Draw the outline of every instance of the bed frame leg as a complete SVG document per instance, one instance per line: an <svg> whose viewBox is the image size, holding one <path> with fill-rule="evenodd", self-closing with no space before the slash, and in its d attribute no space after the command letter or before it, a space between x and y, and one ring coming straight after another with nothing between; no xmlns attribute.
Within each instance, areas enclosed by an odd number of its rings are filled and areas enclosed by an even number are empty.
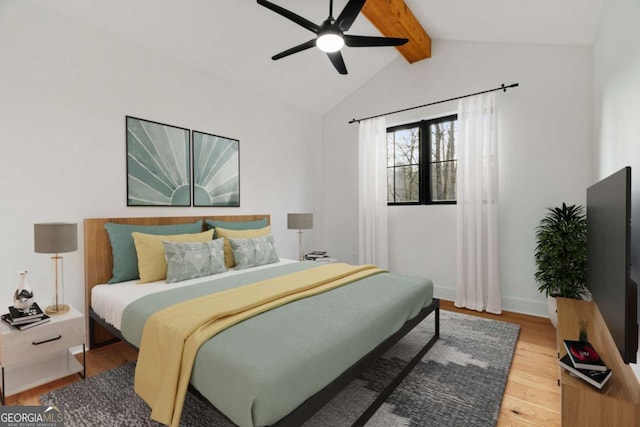
<svg viewBox="0 0 640 427"><path fill-rule="evenodd" d="M96 349L119 341L126 341L119 332L112 326L108 324L103 320L89 307L88 309L89 323L89 340L90 350Z"/></svg>
<svg viewBox="0 0 640 427"><path fill-rule="evenodd" d="M89 331L89 348L91 349L95 349L95 334L94 330L95 326L95 321L93 317L89 316L89 323L88 327Z"/></svg>

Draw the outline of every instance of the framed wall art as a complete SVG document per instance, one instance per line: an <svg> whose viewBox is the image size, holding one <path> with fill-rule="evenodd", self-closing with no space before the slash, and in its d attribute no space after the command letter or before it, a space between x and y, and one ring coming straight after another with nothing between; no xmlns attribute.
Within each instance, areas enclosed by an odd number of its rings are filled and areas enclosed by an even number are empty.
<svg viewBox="0 0 640 427"><path fill-rule="evenodd" d="M200 207L240 207L240 173L239 144L238 140L196 131L192 131L193 184L193 206Z"/></svg>
<svg viewBox="0 0 640 427"><path fill-rule="evenodd" d="M191 206L191 199L190 130L183 128L132 117L126 115L127 187L127 206Z"/></svg>

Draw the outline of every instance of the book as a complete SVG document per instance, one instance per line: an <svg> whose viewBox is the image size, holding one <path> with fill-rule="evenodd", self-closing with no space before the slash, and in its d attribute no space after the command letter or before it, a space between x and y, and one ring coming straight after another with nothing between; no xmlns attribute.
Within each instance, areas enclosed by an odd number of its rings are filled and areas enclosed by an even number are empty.
<svg viewBox="0 0 640 427"><path fill-rule="evenodd" d="M7 322L14 326L22 324L27 324L41 319L45 315L41 316L27 319L13 319L9 313L9 315L11 318L10 322Z"/></svg>
<svg viewBox="0 0 640 427"><path fill-rule="evenodd" d="M564 345L567 351L567 353L572 363L575 368L599 371L607 371L608 369L592 345L588 342L568 340L564 340Z"/></svg>
<svg viewBox="0 0 640 427"><path fill-rule="evenodd" d="M317 260L321 258L326 258L327 256L323 254L316 254L310 253L305 255L305 259L310 260Z"/></svg>
<svg viewBox="0 0 640 427"><path fill-rule="evenodd" d="M16 308L17 307L11 306L9 308L9 312L14 324L25 323L33 320L37 320L43 317L44 313L40 308L37 303L34 302L29 309L25 312Z"/></svg>
<svg viewBox="0 0 640 427"><path fill-rule="evenodd" d="M560 366L574 376L581 379L595 387L601 389L608 381L612 375L612 370L607 368L605 371L597 370L581 369L574 367L569 356L570 355L564 355L559 361Z"/></svg>
<svg viewBox="0 0 640 427"><path fill-rule="evenodd" d="M51 320L49 316L45 314L43 317L38 320L32 322L15 325L13 326L20 330L24 330L32 328L48 322Z"/></svg>
<svg viewBox="0 0 640 427"><path fill-rule="evenodd" d="M1 319L7 323L20 330L24 330L46 323L50 321L50 316L44 314L38 318L32 319L29 321L23 321L19 323L15 323L10 313L7 313L0 316Z"/></svg>

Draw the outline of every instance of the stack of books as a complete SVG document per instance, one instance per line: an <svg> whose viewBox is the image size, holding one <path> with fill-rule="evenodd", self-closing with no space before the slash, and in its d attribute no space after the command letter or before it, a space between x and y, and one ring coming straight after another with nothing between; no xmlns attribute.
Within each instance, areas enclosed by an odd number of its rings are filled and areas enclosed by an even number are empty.
<svg viewBox="0 0 640 427"><path fill-rule="evenodd" d="M317 262L324 263L329 263L336 262L337 260L333 258L331 258L327 255L326 251L312 251L312 252L305 254L305 259Z"/></svg>
<svg viewBox="0 0 640 427"><path fill-rule="evenodd" d="M46 323L50 321L50 317L41 310L37 303L33 303L33 305L26 311L19 310L13 306L9 307L9 312L0 316L5 322L21 330L27 329Z"/></svg>
<svg viewBox="0 0 640 427"><path fill-rule="evenodd" d="M563 341L568 354L561 358L559 362L561 367L568 371L572 375L581 379L595 387L601 389L608 381L612 375L612 371L607 367L591 344L587 342L567 340Z"/></svg>
<svg viewBox="0 0 640 427"><path fill-rule="evenodd" d="M307 260L317 261L317 260L328 257L327 256L326 251L313 251L306 254L305 254L304 258Z"/></svg>

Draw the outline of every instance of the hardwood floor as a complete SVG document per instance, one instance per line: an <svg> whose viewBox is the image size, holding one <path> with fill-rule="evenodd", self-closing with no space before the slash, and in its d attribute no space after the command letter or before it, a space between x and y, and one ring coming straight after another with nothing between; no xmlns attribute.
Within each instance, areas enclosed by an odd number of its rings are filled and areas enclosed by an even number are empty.
<svg viewBox="0 0 640 427"><path fill-rule="evenodd" d="M557 381L559 372L555 334L555 330L549 319L510 312L504 312L501 316L456 308L451 301L441 301L441 308L447 310L518 324L521 327L504 394L497 426L501 427L514 426L540 426L551 427L560 426L560 388Z"/></svg>
<svg viewBox="0 0 640 427"><path fill-rule="evenodd" d="M549 427L560 426L560 389L557 383L558 369L556 353L555 330L548 319L508 312L505 312L500 316L456 308L450 301L440 301L442 309L518 324L521 328L504 394L497 426L501 427L512 426L542 426ZM137 351L122 342L87 352L87 376L91 376L136 359ZM77 374L16 395L7 397L6 401L8 405L38 405L40 395L49 391L72 383L81 379Z"/></svg>
<svg viewBox="0 0 640 427"><path fill-rule="evenodd" d="M86 371L87 377L92 376L121 365L128 362L136 360L137 356L137 351L132 347L124 343L121 342L90 351L86 352ZM40 405L39 397L43 394L81 380L80 375L76 374L61 379L18 394L6 397L6 405ZM81 361L81 355L77 355L78 360Z"/></svg>

